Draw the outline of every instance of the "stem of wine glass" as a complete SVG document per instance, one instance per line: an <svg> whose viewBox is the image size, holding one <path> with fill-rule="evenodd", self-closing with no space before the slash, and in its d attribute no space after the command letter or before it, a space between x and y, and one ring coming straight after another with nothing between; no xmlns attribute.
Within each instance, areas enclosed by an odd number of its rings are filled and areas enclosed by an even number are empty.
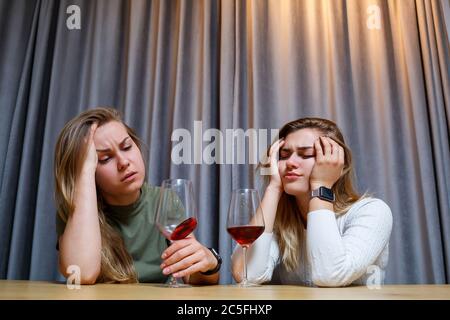
<svg viewBox="0 0 450 320"><path fill-rule="evenodd" d="M243 250L244 266L243 265L244 269L243 280L242 279L241 285L246 286L248 282L247 277L247 256L246 258L247 252L247 246L243 246Z"/></svg>
<svg viewBox="0 0 450 320"><path fill-rule="evenodd" d="M171 287L178 287L180 283L178 279L171 274L169 276L168 282L168 286ZM169 246L174 242L166 238L166 244Z"/></svg>
<svg viewBox="0 0 450 320"><path fill-rule="evenodd" d="M178 284L178 282L176 278L174 277L172 276L174 275L170 275L169 278L169 286L171 286L176 287Z"/></svg>

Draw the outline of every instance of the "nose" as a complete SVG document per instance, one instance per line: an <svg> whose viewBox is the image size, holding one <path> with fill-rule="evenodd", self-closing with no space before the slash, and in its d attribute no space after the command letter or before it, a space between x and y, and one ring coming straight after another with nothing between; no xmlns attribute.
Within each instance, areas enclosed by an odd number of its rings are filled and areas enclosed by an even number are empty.
<svg viewBox="0 0 450 320"><path fill-rule="evenodd" d="M295 169L299 167L299 163L298 158L297 160L295 153L291 154L289 158L287 159L286 164L287 168L290 169Z"/></svg>
<svg viewBox="0 0 450 320"><path fill-rule="evenodd" d="M120 154L121 155L117 155L118 162L117 160L117 162L118 170L121 171L127 168L130 164L129 160L127 158Z"/></svg>

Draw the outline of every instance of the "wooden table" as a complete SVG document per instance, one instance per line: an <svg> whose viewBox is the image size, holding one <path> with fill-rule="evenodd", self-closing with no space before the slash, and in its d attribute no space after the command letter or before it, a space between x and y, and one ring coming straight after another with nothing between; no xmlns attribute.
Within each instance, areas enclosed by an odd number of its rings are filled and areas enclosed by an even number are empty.
<svg viewBox="0 0 450 320"><path fill-rule="evenodd" d="M369 289L365 286L340 288L314 288L284 285L280 286L268 285L251 288L241 288L228 285L200 286L189 288L166 288L156 284L98 284L91 286L83 286L79 289L68 289L65 283L30 281L0 280L0 300L9 299L26 300L30 299L41 300L70 300L74 299L89 300L172 300L316 300L333 300L337 299L342 300L417 299L450 300L450 285L386 285L378 289Z"/></svg>

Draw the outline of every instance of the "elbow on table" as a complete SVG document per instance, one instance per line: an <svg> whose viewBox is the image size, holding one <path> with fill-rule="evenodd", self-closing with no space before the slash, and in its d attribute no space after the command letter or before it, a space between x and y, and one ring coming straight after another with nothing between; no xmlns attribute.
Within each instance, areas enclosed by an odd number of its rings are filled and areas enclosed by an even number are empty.
<svg viewBox="0 0 450 320"><path fill-rule="evenodd" d="M312 280L314 284L315 285L319 287L343 287L347 285L347 284L343 282L333 278L325 277L313 277Z"/></svg>
<svg viewBox="0 0 450 320"><path fill-rule="evenodd" d="M94 273L85 274L81 275L78 277L71 274L66 274L65 277L66 278L68 283L75 284L76 284L78 281L80 285L94 285L96 282L99 275L99 273L97 272L92 272Z"/></svg>
<svg viewBox="0 0 450 320"><path fill-rule="evenodd" d="M260 284L271 281L271 276L266 273L263 274L258 276L252 275L249 271L247 275L248 277L248 281L255 284ZM242 282L243 278L243 274L242 270L240 270L233 268L232 271L232 275L237 284L238 283Z"/></svg>
<svg viewBox="0 0 450 320"><path fill-rule="evenodd" d="M91 285L95 284L100 274L100 268L94 268L91 270L84 271L80 268L70 268L74 265L66 266L60 263L60 273L66 278L68 283L76 284L78 283L82 285Z"/></svg>
<svg viewBox="0 0 450 320"><path fill-rule="evenodd" d="M313 271L312 274L312 281L316 286L321 287L343 287L347 286L351 284L347 278L341 277L336 274L338 273L332 272L321 272Z"/></svg>
<svg viewBox="0 0 450 320"><path fill-rule="evenodd" d="M81 276L80 283L82 285L94 285L96 283L99 273L93 273L91 274L86 275L82 277Z"/></svg>

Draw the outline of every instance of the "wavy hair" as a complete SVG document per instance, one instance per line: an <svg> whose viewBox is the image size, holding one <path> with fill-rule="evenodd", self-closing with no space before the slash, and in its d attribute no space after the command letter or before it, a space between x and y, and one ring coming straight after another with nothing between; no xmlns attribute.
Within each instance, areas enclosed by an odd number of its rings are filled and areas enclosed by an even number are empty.
<svg viewBox="0 0 450 320"><path fill-rule="evenodd" d="M345 152L345 159L343 171L340 177L333 186L332 189L335 195L334 210L338 215L345 214L353 203L364 197L358 194L354 187L354 172L351 151L345 143L344 138L340 130L335 123L327 119L315 118L301 118L285 124L279 131L279 139L286 138L289 134L302 129L315 129L325 136L329 137L342 146ZM280 250L282 262L288 271L292 271L297 268L300 254L300 241L303 224L301 220L301 214L296 202L295 196L283 192L278 204L274 226L274 232L276 236ZM266 176L266 186L271 176ZM270 164L259 165L267 168Z"/></svg>
<svg viewBox="0 0 450 320"><path fill-rule="evenodd" d="M134 130L124 123L118 111L114 109L102 107L85 111L67 123L61 132L56 143L54 163L55 191L55 197L57 213L65 223L75 210L75 188L87 151L85 139L89 134L91 125L96 122L100 126L112 121L120 122L125 126L127 133L141 150L141 143ZM96 282L113 283L133 283L138 281L132 258L126 249L124 242L119 232L112 226L104 212L104 200L97 188L97 204L101 238L101 270Z"/></svg>

